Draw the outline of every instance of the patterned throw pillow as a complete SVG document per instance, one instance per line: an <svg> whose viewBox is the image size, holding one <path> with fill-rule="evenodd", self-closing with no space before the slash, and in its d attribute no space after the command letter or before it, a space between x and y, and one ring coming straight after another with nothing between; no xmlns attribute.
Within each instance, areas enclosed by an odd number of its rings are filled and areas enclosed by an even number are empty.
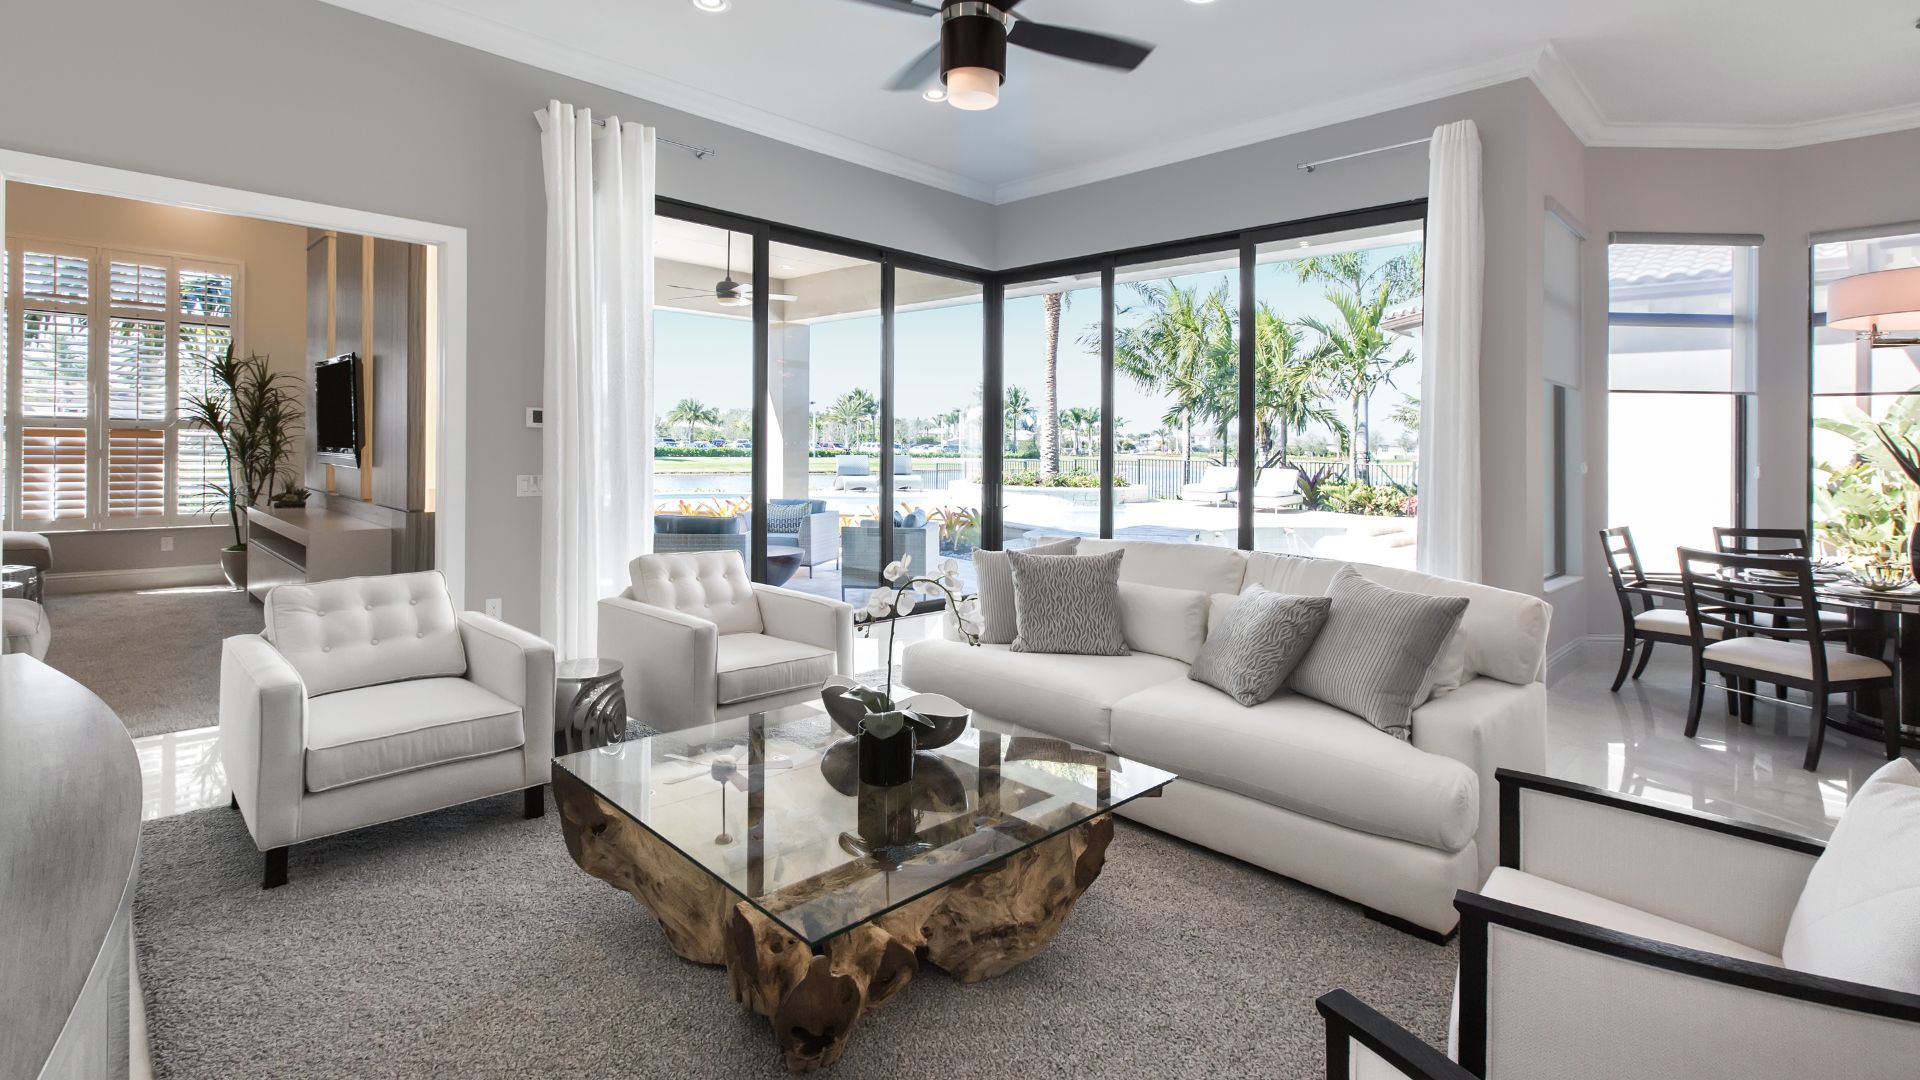
<svg viewBox="0 0 1920 1080"><path fill-rule="evenodd" d="M1413 712L1430 683L1428 673L1467 609L1468 599L1400 591L1370 581L1348 565L1336 572L1326 594L1332 602L1324 628L1288 681L1297 692L1356 715L1397 738L1411 740Z"/></svg>
<svg viewBox="0 0 1920 1080"><path fill-rule="evenodd" d="M1325 622L1332 604L1331 598L1274 593L1257 584L1239 596L1229 610L1220 629L1207 638L1189 672L1189 677L1229 694L1243 706L1252 707L1273 697L1311 647Z"/></svg>
<svg viewBox="0 0 1920 1080"><path fill-rule="evenodd" d="M1017 634L1011 645L1013 652L1095 655L1127 655L1117 577L1124 549L1088 556L1038 556L1022 552L1008 553L1014 584Z"/></svg>
<svg viewBox="0 0 1920 1080"><path fill-rule="evenodd" d="M771 502L767 509L767 532L777 534L796 533L800 530L802 522L813 512L811 502L800 501L796 502Z"/></svg>
<svg viewBox="0 0 1920 1080"><path fill-rule="evenodd" d="M1010 645L1017 635L1014 583L1007 552L981 549L975 551L973 556L980 610L985 627L980 637L982 644ZM1037 545L1023 550L1023 554L1041 556L1074 555L1077 550L1078 538L1069 538L1055 542Z"/></svg>

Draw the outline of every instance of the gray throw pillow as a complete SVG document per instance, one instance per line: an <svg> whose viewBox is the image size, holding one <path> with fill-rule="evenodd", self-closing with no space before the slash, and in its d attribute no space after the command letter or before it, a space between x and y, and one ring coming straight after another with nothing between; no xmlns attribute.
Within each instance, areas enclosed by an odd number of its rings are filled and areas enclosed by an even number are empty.
<svg viewBox="0 0 1920 1080"><path fill-rule="evenodd" d="M1278 594L1256 584L1236 598L1219 630L1208 636L1189 672L1189 677L1229 694L1243 706L1252 707L1273 697L1312 646L1326 620L1333 601L1328 597Z"/></svg>
<svg viewBox="0 0 1920 1080"><path fill-rule="evenodd" d="M979 604L984 626L980 639L983 644L1010 645L1017 635L1014 584L1011 565L1005 551L977 550L973 554ZM1076 537L1034 546L1023 550L1022 554L1049 556L1076 554L1078 541Z"/></svg>
<svg viewBox="0 0 1920 1080"><path fill-rule="evenodd" d="M1017 634L1011 646L1013 652L1095 655L1127 655L1118 585L1118 572L1124 549L1099 555L1081 556L1039 556L1017 551L1008 554L1014 582Z"/></svg>
<svg viewBox="0 0 1920 1080"><path fill-rule="evenodd" d="M1467 598L1429 595L1393 589L1368 580L1348 565L1336 572L1326 592L1331 604L1327 619L1316 641L1288 680L1295 691L1366 719L1376 727L1403 740L1411 740L1413 713L1429 683L1429 671L1468 607Z"/></svg>

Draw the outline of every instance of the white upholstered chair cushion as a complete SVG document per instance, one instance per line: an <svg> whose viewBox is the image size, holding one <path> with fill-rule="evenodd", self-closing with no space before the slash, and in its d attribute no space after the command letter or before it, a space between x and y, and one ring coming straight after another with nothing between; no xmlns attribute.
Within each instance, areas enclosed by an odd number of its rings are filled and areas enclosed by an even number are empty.
<svg viewBox="0 0 1920 1080"><path fill-rule="evenodd" d="M1449 852L1461 851L1473 838L1479 823L1479 781L1471 768L1446 756L1426 752L1385 734L1350 713L1289 692L1249 708L1211 687L1184 678L1145 689L1120 700L1111 711L1112 751L1173 771L1182 777L1341 826Z"/></svg>
<svg viewBox="0 0 1920 1080"><path fill-rule="evenodd" d="M1637 629L1650 632L1686 636L1692 633L1685 610L1673 608L1655 608L1635 614L1634 623ZM1704 627L1706 638L1717 640L1723 636L1723 628L1710 624Z"/></svg>
<svg viewBox="0 0 1920 1080"><path fill-rule="evenodd" d="M1486 896L1547 913L1678 946L1779 967L1782 959L1727 938L1509 867L1495 868L1480 893Z"/></svg>
<svg viewBox="0 0 1920 1080"><path fill-rule="evenodd" d="M834 651L800 642L756 633L723 633L716 640L716 705L730 705L820 685L835 673L838 656Z"/></svg>
<svg viewBox="0 0 1920 1080"><path fill-rule="evenodd" d="M1122 581L1118 586L1123 638L1129 649L1158 655L1192 664L1207 636L1210 604L1208 594L1195 590L1177 589Z"/></svg>
<svg viewBox="0 0 1920 1080"><path fill-rule="evenodd" d="M1885 765L1863 784L1846 810L1811 873L1790 921L1782 949L1785 964L1798 970L1920 995L1920 803L1920 770L1903 758Z"/></svg>
<svg viewBox="0 0 1920 1080"><path fill-rule="evenodd" d="M442 577L437 571L345 579L276 587L265 601L264 635L300 674L309 695L316 696L342 690L413 679L463 675L468 668L456 614Z"/></svg>
<svg viewBox="0 0 1920 1080"><path fill-rule="evenodd" d="M1213 593L1239 593L1247 564L1246 554L1232 548L1200 544L1086 539L1080 541L1076 553L1081 555L1102 554L1116 550L1126 551L1120 570L1120 582Z"/></svg>
<svg viewBox="0 0 1920 1080"><path fill-rule="evenodd" d="M638 557L630 563L633 598L639 602L668 609L714 623L719 634L760 634L764 628L758 605L744 561L736 551L710 551L650 554Z"/></svg>
<svg viewBox="0 0 1920 1080"><path fill-rule="evenodd" d="M1109 749L1109 716L1115 703L1146 687L1176 680L1187 684L1188 664L1149 653L1113 656L1014 653L1009 646L985 645L976 647L948 640L928 640L912 644L904 653L900 680L915 690L952 696L984 715L1012 720L1030 728L1094 748Z"/></svg>
<svg viewBox="0 0 1920 1080"><path fill-rule="evenodd" d="M1808 679L1813 677L1811 647L1805 642L1748 636L1707 645L1702 652L1707 659ZM1888 677L1892 670L1880 660L1847 652L1843 645L1826 645L1828 677L1835 682Z"/></svg>
<svg viewBox="0 0 1920 1080"><path fill-rule="evenodd" d="M40 604L29 600L8 598L0 602L0 653L22 653L44 660L51 643L51 628L44 609Z"/></svg>
<svg viewBox="0 0 1920 1080"><path fill-rule="evenodd" d="M430 678L349 689L314 697L308 703L305 766L306 790L317 792L458 760L518 749L525 739L521 708L462 678Z"/></svg>

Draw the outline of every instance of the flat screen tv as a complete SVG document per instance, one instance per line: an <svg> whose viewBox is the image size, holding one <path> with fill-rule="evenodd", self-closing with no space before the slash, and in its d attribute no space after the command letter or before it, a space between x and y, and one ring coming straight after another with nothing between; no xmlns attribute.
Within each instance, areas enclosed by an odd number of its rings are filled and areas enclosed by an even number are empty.
<svg viewBox="0 0 1920 1080"><path fill-rule="evenodd" d="M312 421L316 435L317 458L324 463L358 467L361 435L360 383L357 354L347 353L316 363L313 374L314 400Z"/></svg>

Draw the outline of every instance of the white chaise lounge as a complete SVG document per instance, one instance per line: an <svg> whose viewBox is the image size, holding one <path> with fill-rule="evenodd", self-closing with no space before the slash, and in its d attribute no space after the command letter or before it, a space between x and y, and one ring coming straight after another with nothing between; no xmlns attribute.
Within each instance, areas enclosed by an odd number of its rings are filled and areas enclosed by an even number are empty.
<svg viewBox="0 0 1920 1080"><path fill-rule="evenodd" d="M951 695L986 715L1137 759L1182 775L1161 798L1137 801L1121 812L1138 821L1356 901L1372 911L1434 934L1449 934L1458 923L1454 892L1479 887L1496 866L1499 849L1495 769L1542 770L1546 690L1542 682L1549 607L1536 597L1384 567L1353 564L1364 576L1397 589L1471 599L1459 630L1434 667L1435 695L1414 713L1412 741L1400 741L1347 712L1289 692L1250 709L1187 675L1207 632L1244 588L1257 584L1285 593L1322 595L1341 562L1196 545L1082 540L1081 553L1126 549L1119 573L1129 657L1016 654L1009 647L930 639L905 649L901 681L915 690Z"/></svg>
<svg viewBox="0 0 1920 1080"><path fill-rule="evenodd" d="M1225 465L1207 466L1200 480L1183 486L1179 493L1180 500L1206 505L1222 505L1232 502L1238 489L1239 475L1237 466Z"/></svg>

